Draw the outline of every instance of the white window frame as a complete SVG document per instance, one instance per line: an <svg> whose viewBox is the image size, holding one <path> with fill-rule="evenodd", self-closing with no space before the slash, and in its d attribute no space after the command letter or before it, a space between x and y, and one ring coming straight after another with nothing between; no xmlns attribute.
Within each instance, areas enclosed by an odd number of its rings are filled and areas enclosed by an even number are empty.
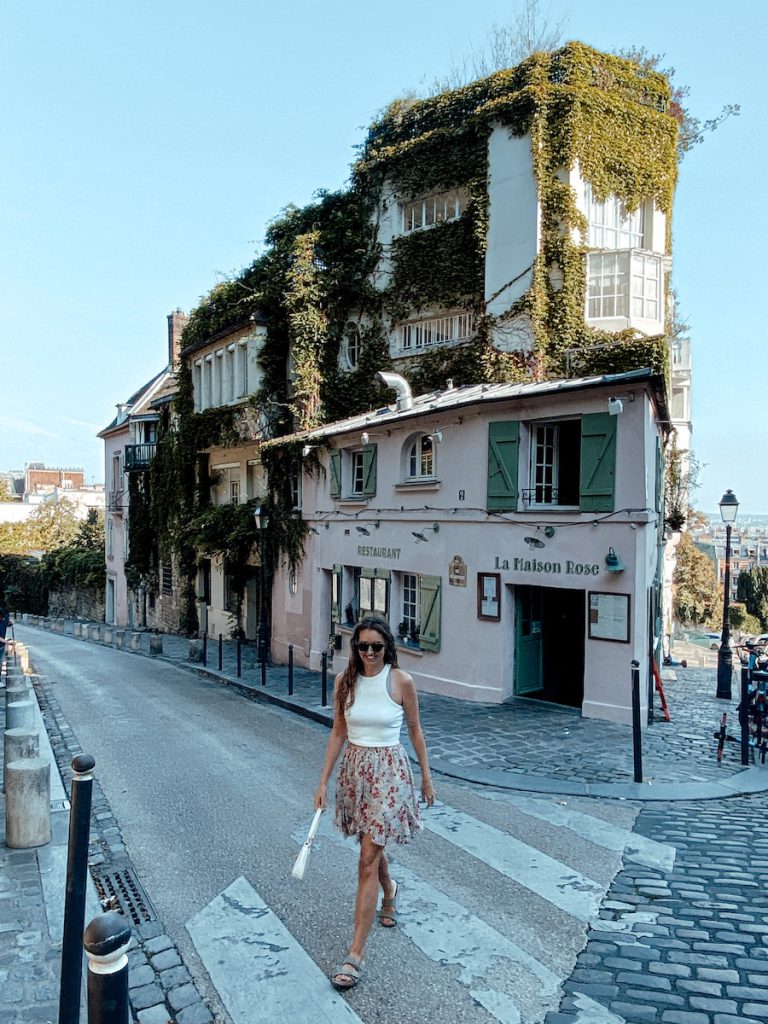
<svg viewBox="0 0 768 1024"><path fill-rule="evenodd" d="M343 361L345 368L351 371L358 368L362 346L359 326L355 324L348 324L345 330L342 348Z"/></svg>
<svg viewBox="0 0 768 1024"><path fill-rule="evenodd" d="M643 319L658 322L662 319L663 273L663 263L661 255L634 249L588 253L587 259L587 305L586 318L590 321L623 318L629 320Z"/></svg>
<svg viewBox="0 0 768 1024"><path fill-rule="evenodd" d="M646 204L642 201L636 210L629 212L623 201L616 196L610 196L605 200L595 200L591 186L587 183L585 192L588 226L588 245L596 249L619 250L646 247Z"/></svg>
<svg viewBox="0 0 768 1024"><path fill-rule="evenodd" d="M410 635L411 630L419 625L420 609L420 590L418 573L402 573L401 604L401 622L405 623L408 630L406 636ZM400 641L404 642L405 638L400 637Z"/></svg>
<svg viewBox="0 0 768 1024"><path fill-rule="evenodd" d="M355 497L364 495L365 477L364 450L362 448L353 450L349 453L350 475L350 495Z"/></svg>
<svg viewBox="0 0 768 1024"><path fill-rule="evenodd" d="M433 436L429 434L423 434L410 438L406 444L405 461L405 481L430 480L435 480L435 445Z"/></svg>
<svg viewBox="0 0 768 1024"><path fill-rule="evenodd" d="M564 426L570 431L575 429L581 435L581 422L578 418L559 421L543 421L529 423L529 486L524 492L524 501L528 508L579 509L579 473L576 474L576 488L572 502L564 502L560 493L562 487L560 482L561 472L560 462L562 445L561 436Z"/></svg>
<svg viewBox="0 0 768 1024"><path fill-rule="evenodd" d="M401 217L401 233L408 234L416 231L430 229L442 223L447 223L459 219L467 206L468 196L464 189L455 188L447 191L430 193L399 204Z"/></svg>
<svg viewBox="0 0 768 1024"><path fill-rule="evenodd" d="M426 348L460 343L470 340L473 335L474 325L474 316L471 312L462 311L431 318L407 322L401 325L398 330L399 348L402 353L417 351Z"/></svg>

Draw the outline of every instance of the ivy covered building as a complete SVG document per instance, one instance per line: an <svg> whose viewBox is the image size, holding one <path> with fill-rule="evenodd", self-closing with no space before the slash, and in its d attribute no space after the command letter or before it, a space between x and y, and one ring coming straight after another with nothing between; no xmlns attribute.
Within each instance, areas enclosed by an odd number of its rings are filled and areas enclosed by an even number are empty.
<svg viewBox="0 0 768 1024"><path fill-rule="evenodd" d="M415 395L449 392L467 386L525 385L592 379L643 369L670 388L670 346L667 338L672 204L677 172L677 123L671 111L665 76L574 42L552 54L535 54L520 65L426 100L395 100L370 127L345 190L322 194L306 208L289 208L268 228L264 252L236 277L215 287L191 314L184 330L174 429L160 440L151 473L151 517L161 558L174 558L183 626L254 636L256 618L270 615L272 580L285 568L296 575L312 554L300 483L334 469L316 445L301 443L313 430L387 406L392 396L377 374L382 370L402 377ZM527 456L551 483L575 455L577 443L556 415ZM551 486L525 512L568 516L574 508L568 488ZM430 464L429 431L415 453L416 464ZM276 617L290 612L276 602L271 617L272 633L287 635ZM474 458L459 442L450 445L453 459ZM303 638L309 660L321 641L315 635ZM358 472L365 479L367 445L361 445ZM647 586L658 589L661 574L655 570Z"/></svg>

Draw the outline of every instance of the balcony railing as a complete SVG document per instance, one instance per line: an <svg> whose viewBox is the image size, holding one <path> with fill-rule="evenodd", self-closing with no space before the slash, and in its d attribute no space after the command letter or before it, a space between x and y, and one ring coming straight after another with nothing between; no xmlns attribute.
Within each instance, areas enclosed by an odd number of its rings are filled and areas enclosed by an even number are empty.
<svg viewBox="0 0 768 1024"><path fill-rule="evenodd" d="M125 450L125 462L124 464L126 472L148 470L156 452L157 447L156 443L143 443L145 444L126 445Z"/></svg>

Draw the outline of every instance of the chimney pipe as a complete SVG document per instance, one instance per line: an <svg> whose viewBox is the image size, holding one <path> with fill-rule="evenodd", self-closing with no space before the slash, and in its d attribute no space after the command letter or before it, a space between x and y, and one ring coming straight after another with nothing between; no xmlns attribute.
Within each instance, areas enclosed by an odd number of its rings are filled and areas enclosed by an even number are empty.
<svg viewBox="0 0 768 1024"><path fill-rule="evenodd" d="M406 411L411 409L413 405L412 393L409 384L402 375L381 371L377 373L378 379L386 386L398 392L396 401L397 411Z"/></svg>
<svg viewBox="0 0 768 1024"><path fill-rule="evenodd" d="M180 309L178 307L175 311L168 315L168 364L171 370L177 370L180 362L180 355L182 347L181 340L182 333L190 317Z"/></svg>

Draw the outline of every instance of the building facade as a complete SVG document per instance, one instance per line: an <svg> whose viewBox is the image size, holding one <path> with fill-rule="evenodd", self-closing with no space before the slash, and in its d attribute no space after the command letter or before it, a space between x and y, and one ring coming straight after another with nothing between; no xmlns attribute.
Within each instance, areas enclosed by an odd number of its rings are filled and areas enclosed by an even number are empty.
<svg viewBox="0 0 768 1024"><path fill-rule="evenodd" d="M402 377L389 377L402 394L394 405L297 436L309 466L302 478L301 516L311 525L300 566L283 565L276 575L273 597L273 655L283 663L292 644L297 662L317 669L330 644L335 672L345 665L354 624L369 613L385 617L398 639L398 660L422 690L474 701L501 702L513 696L528 696L580 708L584 716L631 721L631 664L639 662L645 706L651 677L649 655L659 642L660 557L663 541L662 439L668 415L664 381L647 370L627 374L537 384L468 386L412 398Z"/></svg>

